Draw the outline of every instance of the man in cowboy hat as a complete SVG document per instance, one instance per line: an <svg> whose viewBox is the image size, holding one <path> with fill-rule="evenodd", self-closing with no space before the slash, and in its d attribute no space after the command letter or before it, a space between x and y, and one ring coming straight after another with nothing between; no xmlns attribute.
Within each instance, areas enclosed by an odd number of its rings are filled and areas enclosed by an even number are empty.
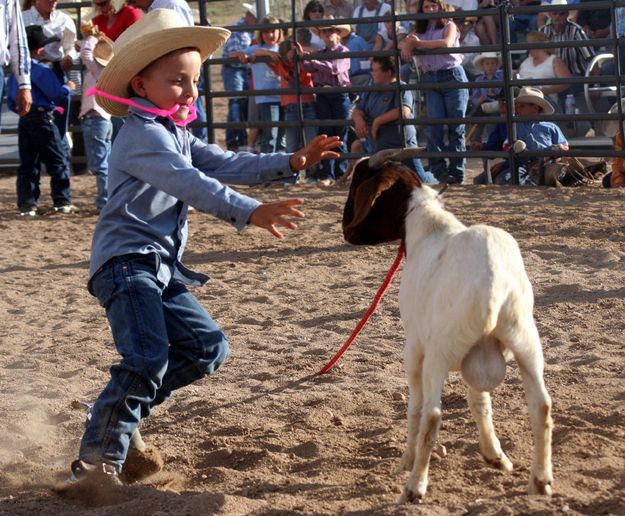
<svg viewBox="0 0 625 516"><path fill-rule="evenodd" d="M339 156L330 150L340 144L337 138L319 136L295 154L236 154L202 142L185 129L192 118L201 63L222 46L230 33L222 28L186 26L174 10L156 8L130 27L114 42L114 56L101 73L95 93L99 104L111 115L128 117L112 147L109 163L109 199L102 210L93 235L88 288L106 310L107 317L121 361L110 369L111 379L96 401L82 440L78 459L71 464L73 481L96 477L107 484L119 484L119 476L139 422L176 390L215 372L228 357L228 339L185 285L202 285L209 278L182 265L182 258L188 235L188 205L232 224L240 231L249 225L260 227L280 238L284 237L277 227L296 228L290 217L304 217L297 207L304 202L298 198L263 204L222 184L217 178L233 183L250 184L283 179L324 159Z"/></svg>

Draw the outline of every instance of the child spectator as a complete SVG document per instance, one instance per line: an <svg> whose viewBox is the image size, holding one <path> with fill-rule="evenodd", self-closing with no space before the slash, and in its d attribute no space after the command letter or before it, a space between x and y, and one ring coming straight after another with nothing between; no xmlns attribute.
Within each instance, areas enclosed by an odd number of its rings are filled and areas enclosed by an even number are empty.
<svg viewBox="0 0 625 516"><path fill-rule="evenodd" d="M472 116L486 116L498 113L498 95L501 91L501 87L490 87L483 86L481 87L472 89L471 96ZM501 69L501 57L499 53L495 52L485 52L478 55L474 60L474 66L482 72L474 78L474 82L503 81L503 72ZM476 124L472 134L467 138L472 141L481 141L484 124Z"/></svg>
<svg viewBox="0 0 625 516"><path fill-rule="evenodd" d="M395 21L395 32L393 29L393 21L385 21L383 23L385 28L384 32L380 32L376 35L372 50L376 51L387 50L392 50L398 47L398 45L407 35L409 31L402 26L399 21Z"/></svg>
<svg viewBox="0 0 625 516"><path fill-rule="evenodd" d="M564 135L558 126L551 122L540 121L540 122L516 122L517 140L525 142L527 150L533 151L547 149L557 145L562 149L568 149L568 143ZM554 110L553 106L545 99L542 91L534 87L525 87L520 89L515 99L515 112L517 116L534 116L540 114L552 114ZM472 150L509 150L509 144L506 124L497 124L491 134L488 141L483 145L476 142L472 146ZM508 184L512 182L512 174L509 168L509 164L507 160L492 166L491 173L495 184ZM535 184L525 168L525 162L518 160L519 184L524 185L530 185ZM505 95L501 92L499 98L499 108L502 115L506 114ZM474 178L474 184L486 184L486 174L482 173Z"/></svg>
<svg viewBox="0 0 625 516"><path fill-rule="evenodd" d="M83 41L80 53L80 57L85 67L85 72L83 80L83 94L81 99L80 118L88 169L96 178L96 208L99 213L106 203L108 196L108 160L110 152L113 132L113 126L110 115L100 107L93 97L84 93L95 86L101 72L113 55L112 40L102 33L96 35L87 35Z"/></svg>
<svg viewBox="0 0 625 516"><path fill-rule="evenodd" d="M335 58L308 60L304 60L302 64L303 69L312 73L315 86L327 87L350 86L349 72L351 63L349 57ZM351 105L349 94L341 91L329 93L319 92L316 96L317 119L324 120L343 120L345 124L350 117ZM348 52L347 48L339 42L351 32L351 26L342 24L336 24L313 29L323 40L326 46L320 53L339 53ZM322 161L317 179L322 186L332 185L336 179L340 178L345 171L346 163L335 160ZM338 136L341 141L346 142L348 129L347 125L319 127L319 133L331 136ZM345 143L339 150L346 153Z"/></svg>
<svg viewBox="0 0 625 516"><path fill-rule="evenodd" d="M231 53L230 57L238 58L244 64L250 63L253 87L255 90L280 89L280 77L264 62L256 62L256 57L262 55L264 51L277 52L279 43L285 38L281 29L264 29L259 31L258 39L260 43ZM255 101L259 122L278 122L280 118L280 95L256 95ZM278 143L278 127L272 126L270 127L262 127L260 131L260 153L271 153L276 151ZM261 20L260 24L268 24L279 23L278 19L269 15Z"/></svg>
<svg viewBox="0 0 625 516"><path fill-rule="evenodd" d="M267 51L257 51L258 56L265 53L274 60L268 64L280 77L280 85L281 89L295 90L297 88L313 88L313 82L311 73L300 69L299 76L296 80L295 52L303 53L302 47L288 39L280 43L278 53ZM280 95L280 103L284 113L284 120L290 122L299 122L300 117L298 98L302 108L301 120L316 120L315 95L308 93L303 93L299 95L292 93ZM286 152L294 152L314 139L318 131L316 126L304 126L301 132L299 127L286 127ZM296 173L291 178L285 179L285 183L297 183L300 175ZM312 176L313 170L307 171L307 175ZM303 142L301 136L303 132Z"/></svg>
<svg viewBox="0 0 625 516"><path fill-rule="evenodd" d="M39 62L44 50L45 45L58 40L58 36L46 38L40 25L26 26L26 32L31 61L32 106L28 114L20 117L18 124L18 143L20 162L17 172L17 205L21 216L31 218L37 216L37 207L40 194L40 163L44 164L50 177L51 194L55 211L64 214L77 213L71 198L69 165L60 133L54 122L53 114L56 106L67 104L68 97L75 86L70 80L63 86L52 70ZM8 106L12 111L16 111L16 101L18 86L14 73L8 80Z"/></svg>
<svg viewBox="0 0 625 516"><path fill-rule="evenodd" d="M110 115L128 117L113 145L109 165L109 198L94 230L88 288L104 307L121 361L110 369L111 378L94 405L81 444L79 457L71 466L73 482L91 479L96 483L117 486L132 437L140 422L158 405L170 397L174 391L216 371L229 355L227 338L185 285L202 285L208 278L185 267L181 262L188 234L187 211L189 205L231 223L240 231L249 224L266 229L279 239L283 236L276 226L297 227L287 217L304 217L296 207L302 203L301 198L262 204L223 185L217 178L233 183L249 184L286 177L325 158L337 155L329 150L339 144L338 139L319 136L296 154L255 155L250 153L235 154L207 144L191 134L184 126L194 119L193 104L198 95L197 84L202 62L223 44L230 32L219 28L186 26L178 14L170 9L154 9L124 32L115 43L115 54L100 76L95 98Z"/></svg>
<svg viewBox="0 0 625 516"><path fill-rule="evenodd" d="M612 188L625 187L625 158L621 157L613 157L611 167L611 172L604 176L603 181L603 186L607 188ZM614 146L615 150L623 150L623 143L622 134L619 130L615 137L615 144Z"/></svg>

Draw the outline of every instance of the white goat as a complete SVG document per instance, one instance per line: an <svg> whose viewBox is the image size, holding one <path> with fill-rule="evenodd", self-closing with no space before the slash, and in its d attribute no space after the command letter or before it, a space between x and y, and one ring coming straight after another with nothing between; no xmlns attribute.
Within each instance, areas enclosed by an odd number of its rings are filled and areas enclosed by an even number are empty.
<svg viewBox="0 0 625 516"><path fill-rule="evenodd" d="M422 184L414 173L399 163L387 160L391 152L383 151L356 166L343 218L343 228L346 241L358 245L379 243L402 239L405 245L406 257L399 294L400 313L405 332L405 365L410 394L408 406L408 438L399 469L411 471L401 501L413 502L423 499L427 489L429 461L441 423L441 402L442 388L450 370L460 370L468 386L468 402L479 431L480 450L486 461L504 471L512 471L512 464L502 450L493 426L490 392L504 380L507 359L512 355L518 363L524 384L534 442L534 451L529 484L529 493L551 495L552 472L551 455L551 401L543 381L543 358L540 340L533 316L533 295L518 246L513 237L501 229L483 225L467 227L444 209L434 190ZM406 158L404 150L396 159Z"/></svg>

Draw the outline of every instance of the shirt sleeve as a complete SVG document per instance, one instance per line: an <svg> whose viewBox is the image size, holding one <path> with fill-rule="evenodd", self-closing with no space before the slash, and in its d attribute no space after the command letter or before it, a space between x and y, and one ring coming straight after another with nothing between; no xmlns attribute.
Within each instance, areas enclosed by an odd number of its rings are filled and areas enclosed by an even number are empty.
<svg viewBox="0 0 625 516"><path fill-rule="evenodd" d="M18 89L30 89L31 85L30 78L30 58L28 50L27 41L23 20L19 3L17 0L10 0L5 8L10 9L9 46L11 57L11 66L17 80Z"/></svg>
<svg viewBox="0 0 625 516"><path fill-rule="evenodd" d="M83 40L83 42L80 53L80 57L82 62L87 70L97 79L101 73L102 67L94 60L93 55L93 51L98 41L98 39L94 36L89 36Z"/></svg>
<svg viewBox="0 0 625 516"><path fill-rule="evenodd" d="M62 45L63 51L65 56L70 56L74 59L78 56L75 47L76 37L77 33L75 24L73 20L68 16L67 16L65 20L63 31L62 40Z"/></svg>

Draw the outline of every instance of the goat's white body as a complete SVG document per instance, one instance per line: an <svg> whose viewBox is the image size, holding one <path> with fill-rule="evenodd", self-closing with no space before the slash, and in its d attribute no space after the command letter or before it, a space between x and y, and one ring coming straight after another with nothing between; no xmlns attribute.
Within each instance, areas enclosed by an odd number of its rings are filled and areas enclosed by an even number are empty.
<svg viewBox="0 0 625 516"><path fill-rule="evenodd" d="M403 270L399 296L400 311L406 337L405 362L410 394L408 413L408 441L401 467L412 471L403 497L411 501L425 495L429 460L440 423L440 401L443 384L450 370L461 370L469 386L469 404L480 431L480 448L487 461L509 471L513 466L501 449L492 424L490 392L502 381L505 374L505 357L515 356L523 375L535 442L534 460L529 492L550 493L551 473L551 403L543 382L543 357L539 338L533 318L533 294L516 240L505 231L485 225L466 227L442 207L433 190L425 186L414 189L405 222L406 263Z"/></svg>

